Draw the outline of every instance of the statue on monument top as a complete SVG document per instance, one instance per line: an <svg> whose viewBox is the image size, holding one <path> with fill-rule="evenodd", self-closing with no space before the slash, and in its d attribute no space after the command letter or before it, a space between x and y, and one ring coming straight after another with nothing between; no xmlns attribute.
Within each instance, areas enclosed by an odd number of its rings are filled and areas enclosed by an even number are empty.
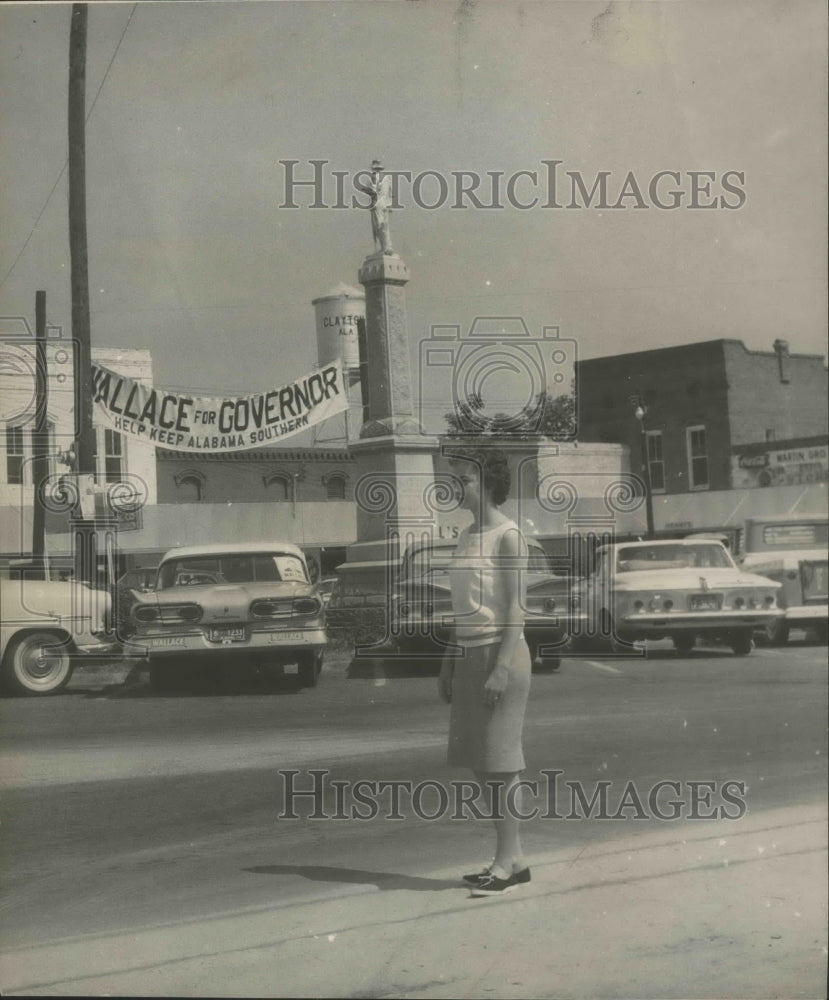
<svg viewBox="0 0 829 1000"><path fill-rule="evenodd" d="M391 207L393 200L393 180L391 176L382 176L383 166L380 160L374 159L371 166L371 178L368 185L355 184L359 190L371 197L370 205L373 236L376 250L385 254L393 254L389 230L389 220Z"/></svg>

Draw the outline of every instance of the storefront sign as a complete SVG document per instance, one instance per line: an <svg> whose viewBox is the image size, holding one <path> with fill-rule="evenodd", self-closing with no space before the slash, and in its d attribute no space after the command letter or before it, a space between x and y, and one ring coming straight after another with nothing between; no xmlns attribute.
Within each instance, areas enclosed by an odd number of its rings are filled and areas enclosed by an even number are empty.
<svg viewBox="0 0 829 1000"><path fill-rule="evenodd" d="M734 488L743 488L810 484L829 480L829 445L821 444L732 456L732 479Z"/></svg>
<svg viewBox="0 0 829 1000"><path fill-rule="evenodd" d="M222 398L186 395L148 387L98 365L92 365L95 410L102 423L111 429L172 450L196 453L245 450L270 446L349 408L341 362L337 360L282 387L250 396Z"/></svg>

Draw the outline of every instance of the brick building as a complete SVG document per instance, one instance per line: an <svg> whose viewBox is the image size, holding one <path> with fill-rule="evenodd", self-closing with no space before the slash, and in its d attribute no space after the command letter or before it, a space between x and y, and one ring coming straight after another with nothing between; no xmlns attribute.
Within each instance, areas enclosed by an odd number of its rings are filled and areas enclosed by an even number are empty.
<svg viewBox="0 0 829 1000"><path fill-rule="evenodd" d="M579 440L627 444L634 468L642 467L643 435L646 439L652 488L656 495L727 490L754 485L793 485L826 481L826 460L819 455L829 433L827 410L827 373L823 356L790 354L784 341L776 341L774 351L751 351L739 340L711 341L593 359L577 363ZM750 484L739 473L741 454L755 455L767 453L793 459L780 479ZM640 406L641 424L635 413Z"/></svg>

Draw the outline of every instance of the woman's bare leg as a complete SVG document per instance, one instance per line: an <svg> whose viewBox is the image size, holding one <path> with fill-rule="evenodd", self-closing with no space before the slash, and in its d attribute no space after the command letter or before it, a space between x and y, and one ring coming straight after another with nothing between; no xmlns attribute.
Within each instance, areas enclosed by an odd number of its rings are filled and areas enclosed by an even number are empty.
<svg viewBox="0 0 829 1000"><path fill-rule="evenodd" d="M519 780L519 773L494 773L476 772L476 777L482 788L488 811L493 818L496 834L496 847L494 863L505 871L508 875L521 870L526 867L520 838L521 788L514 788Z"/></svg>

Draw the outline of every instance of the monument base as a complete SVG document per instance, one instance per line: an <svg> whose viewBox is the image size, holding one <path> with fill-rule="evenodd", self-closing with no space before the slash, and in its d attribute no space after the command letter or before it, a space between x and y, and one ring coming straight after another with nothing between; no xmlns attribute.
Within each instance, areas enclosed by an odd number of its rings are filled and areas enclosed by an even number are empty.
<svg viewBox="0 0 829 1000"><path fill-rule="evenodd" d="M437 438L420 434L365 437L351 444L350 451L357 461L358 475L355 491L357 507L357 541L346 548L346 563L336 567L344 605L375 605L386 602L399 570L401 557L408 546L415 542L429 541L437 535L439 511L452 503L449 483L437 483L432 459L437 447Z"/></svg>

